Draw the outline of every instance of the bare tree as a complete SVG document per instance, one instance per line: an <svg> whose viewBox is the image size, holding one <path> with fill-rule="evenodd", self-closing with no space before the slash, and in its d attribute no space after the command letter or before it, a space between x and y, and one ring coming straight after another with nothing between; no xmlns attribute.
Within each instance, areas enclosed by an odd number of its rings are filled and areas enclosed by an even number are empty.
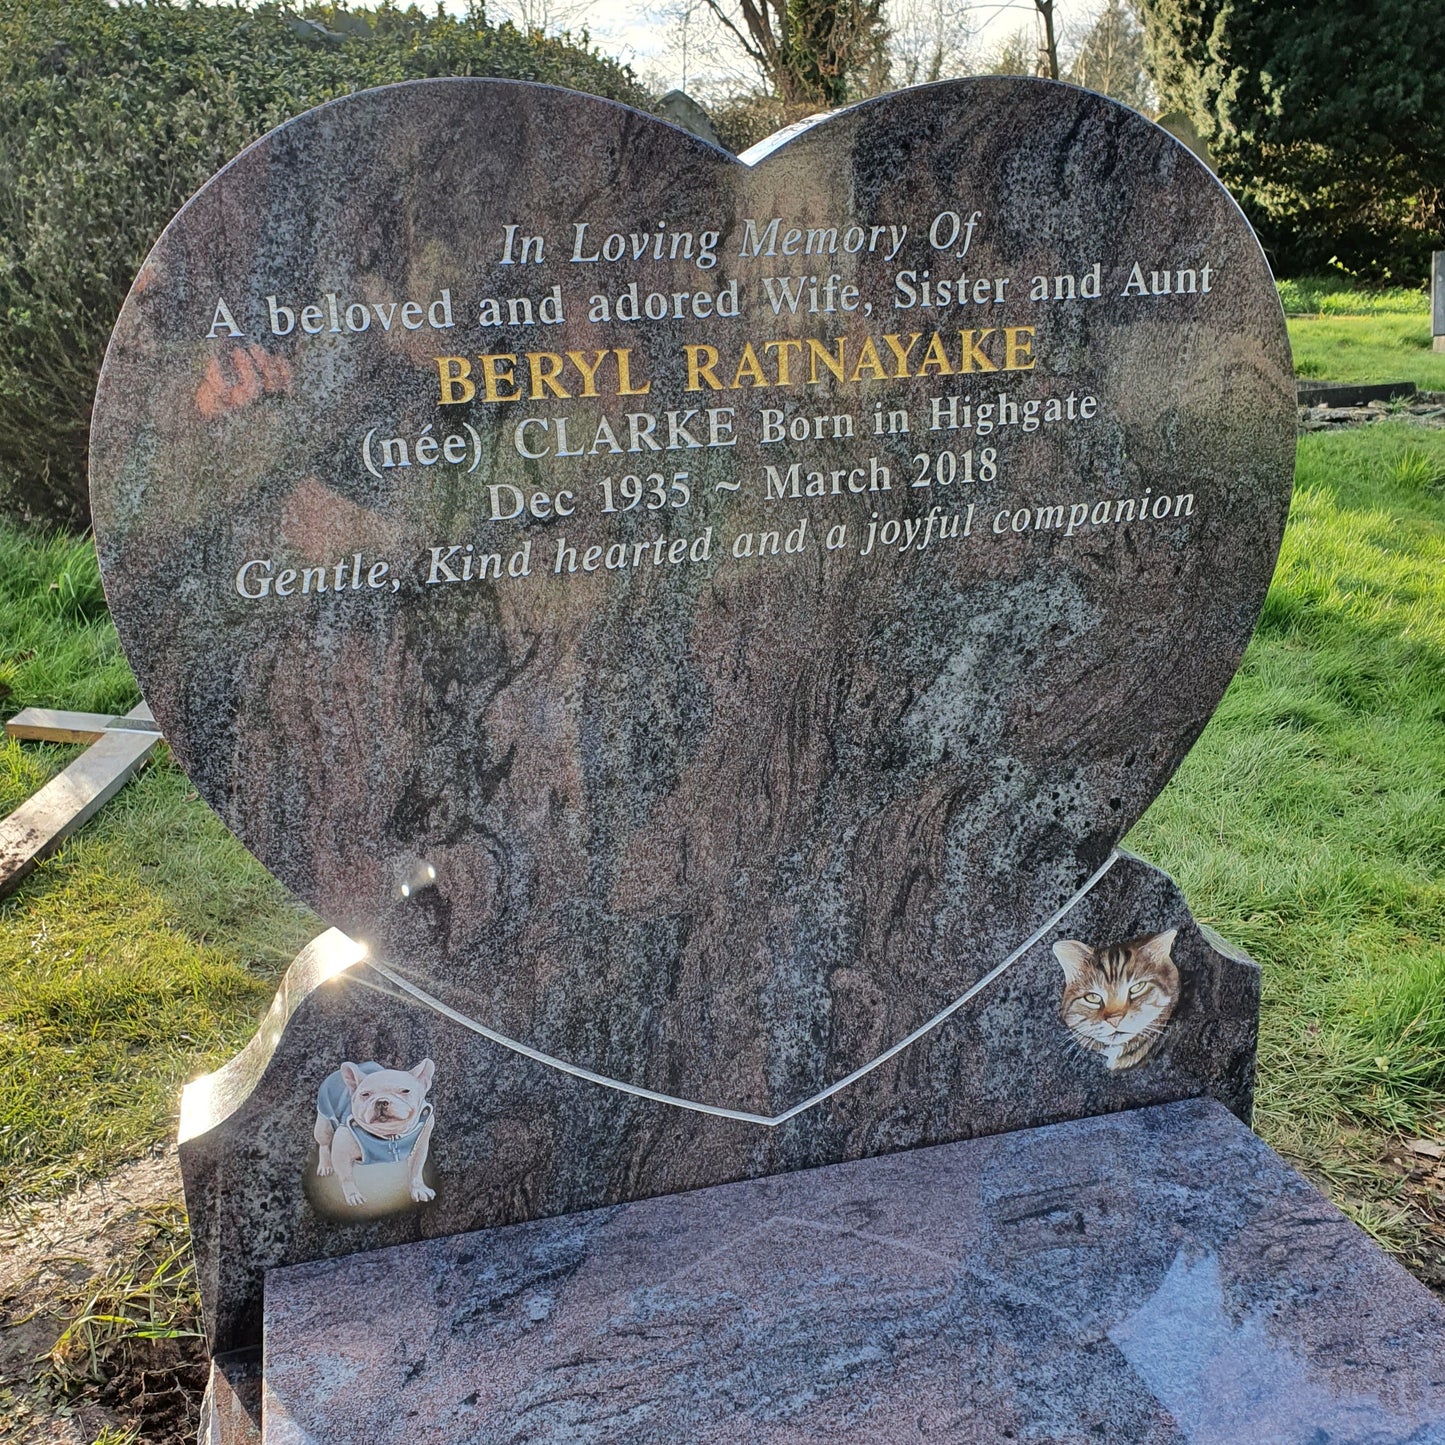
<svg viewBox="0 0 1445 1445"><path fill-rule="evenodd" d="M848 99L851 79L875 62L884 44L883 0L705 0L710 10L745 52L787 107L834 107Z"/></svg>
<svg viewBox="0 0 1445 1445"><path fill-rule="evenodd" d="M888 15L889 80L896 84L909 85L933 82L966 73L970 65L973 30L971 19L975 7L971 0L893 0Z"/></svg>
<svg viewBox="0 0 1445 1445"><path fill-rule="evenodd" d="M1143 29L1125 0L1108 0L1103 9L1078 37L1069 77L1075 83L1108 95L1140 110L1152 111L1156 103L1152 82L1146 68Z"/></svg>
<svg viewBox="0 0 1445 1445"><path fill-rule="evenodd" d="M708 0L655 0L642 8L642 18L665 37L661 50L639 63L642 80L660 93L678 86L707 105L724 104L738 96L754 92L766 80L749 54L738 45L735 33L721 24Z"/></svg>
<svg viewBox="0 0 1445 1445"><path fill-rule="evenodd" d="M985 68L1000 73L1058 76L1067 68L1054 0L657 0L656 21L671 28L671 42L666 62L654 59L650 71L660 84L669 84L682 68L686 85L715 104L743 103L764 108L769 95L777 108L778 122L900 85L925 83ZM981 21L1012 10L1031 16L1035 25L1014 34L982 63L973 48ZM564 4L569 0L511 0L515 3Z"/></svg>
<svg viewBox="0 0 1445 1445"><path fill-rule="evenodd" d="M597 8L598 0L490 0L487 6L488 18L495 21L509 21L521 31L555 34L585 26Z"/></svg>
<svg viewBox="0 0 1445 1445"><path fill-rule="evenodd" d="M1032 76L1037 73L1039 51L1035 38L1028 29L1020 27L994 46L985 63L986 73L998 75Z"/></svg>
<svg viewBox="0 0 1445 1445"><path fill-rule="evenodd" d="M1042 34L1040 73L1055 81L1061 78L1054 8L1056 0L1033 0L1041 24Z"/></svg>
<svg viewBox="0 0 1445 1445"><path fill-rule="evenodd" d="M1061 78L1060 47L1054 0L1004 0L994 8L994 13L1025 8L1031 10L1035 20L1033 32L1022 26L996 46L987 64L990 73L1039 76L1055 79Z"/></svg>

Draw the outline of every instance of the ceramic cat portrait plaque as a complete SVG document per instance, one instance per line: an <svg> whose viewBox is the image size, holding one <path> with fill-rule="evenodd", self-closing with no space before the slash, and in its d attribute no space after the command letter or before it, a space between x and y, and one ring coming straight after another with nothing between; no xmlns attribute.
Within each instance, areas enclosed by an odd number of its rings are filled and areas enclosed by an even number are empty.
<svg viewBox="0 0 1445 1445"><path fill-rule="evenodd" d="M539 86L475 80L420 82L357 95L299 117L243 153L191 200L154 248L121 314L102 377L93 432L94 524L115 622L170 746L204 798L281 881L411 986L511 1043L603 1078L720 1109L776 1115L866 1066L969 991L1094 876L1176 767L1214 710L1242 655L1274 566L1290 493L1296 412L1282 311L1254 235L1212 175L1169 135L1104 97L1044 82L983 78L906 91L836 114L759 156L739 159L627 107ZM1078 999L1086 954L1125 942L1099 936L1058 957ZM1174 963L1156 939L1157 1016L1168 1020ZM309 1089L350 1058L337 1045ZM377 1067L415 1067L401 1043Z"/></svg>

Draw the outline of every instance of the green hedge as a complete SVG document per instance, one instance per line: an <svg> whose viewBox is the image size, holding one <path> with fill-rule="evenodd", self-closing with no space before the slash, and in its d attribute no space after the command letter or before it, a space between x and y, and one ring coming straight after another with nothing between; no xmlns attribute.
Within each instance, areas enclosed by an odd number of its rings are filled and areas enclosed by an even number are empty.
<svg viewBox="0 0 1445 1445"><path fill-rule="evenodd" d="M312 6L298 14L270 6L246 9L152 0L0 0L0 509L17 519L81 526L87 521L86 449L95 380L111 327L139 264L164 225L190 194L246 144L284 120L327 99L370 86L425 76L491 75L564 85L646 107L650 100L627 69L580 43L489 24L479 5L464 18L425 15L415 8Z"/></svg>

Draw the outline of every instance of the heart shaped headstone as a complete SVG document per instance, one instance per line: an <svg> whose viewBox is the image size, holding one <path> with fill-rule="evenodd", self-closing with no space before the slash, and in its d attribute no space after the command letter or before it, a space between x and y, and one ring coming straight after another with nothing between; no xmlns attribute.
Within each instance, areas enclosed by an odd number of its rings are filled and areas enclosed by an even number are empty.
<svg viewBox="0 0 1445 1445"><path fill-rule="evenodd" d="M1282 313L1257 242L1226 192L1173 137L1104 97L1045 82L985 78L901 92L824 119L750 166L647 115L579 94L491 80L418 82L346 98L280 127L205 185L162 236L125 304L103 372L93 430L94 521L112 613L157 718L194 785L261 861L319 913L450 1007L543 1053L623 1082L728 1108L777 1112L867 1063L965 991L1075 893L1160 790L1211 715L1240 659L1273 569L1290 493L1295 407Z"/></svg>

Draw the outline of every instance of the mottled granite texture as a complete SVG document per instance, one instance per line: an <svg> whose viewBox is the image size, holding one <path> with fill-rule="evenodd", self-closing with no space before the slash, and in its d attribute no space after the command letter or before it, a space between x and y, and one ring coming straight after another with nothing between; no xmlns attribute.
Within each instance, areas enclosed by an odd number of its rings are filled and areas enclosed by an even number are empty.
<svg viewBox="0 0 1445 1445"><path fill-rule="evenodd" d="M1011 1439L1120 1445L1436 1445L1445 1439L1445 1309L1222 1107L1198 1100L905 1153L278 1271L267 1277L264 1424L265 1445L518 1445L522 1442L775 1442L943 1440L988 1445Z"/></svg>
<svg viewBox="0 0 1445 1445"><path fill-rule="evenodd" d="M1104 97L1044 82L990 78L907 91L837 113L750 166L657 120L581 94L489 80L423 82L359 94L297 118L247 150L186 205L146 262L117 324L96 403L91 471L96 532L108 597L125 647L174 753L201 793L267 867L331 922L449 1003L509 1036L610 1077L723 1107L772 1114L851 1072L955 998L1069 898L1155 796L1211 715L1248 640L1273 567L1290 493L1296 417L1285 327L1266 265L1248 225L1212 176L1170 135ZM438 355L516 354L628 349L633 394L620 395L614 354L592 400L568 370L569 399L439 406ZM731 405L734 446L526 461L513 445L519 421L533 451L565 419L572 446L627 416ZM1092 420L929 434L930 403L954 394L963 406L1098 397ZM572 264L576 223L587 239L719 231L715 268L674 260ZM590 323L591 297L717 295L738 283L739 316ZM789 230L865 227L874 252L740 258L748 226ZM601 476L687 470L689 505L602 515ZM774 316L763 282L769 275L856 287L859 311ZM841 476L891 476L889 491L766 501L766 465ZM245 600L234 578L248 559L340 577L344 590ZM428 585L430 547L530 558L531 575ZM869 528L972 507L970 537L865 552ZM896 310L898 271L991 279L961 307ZM742 348L752 342L767 379L841 336L848 380L755 387ZM852 417L854 439L764 444L765 409ZM489 485L577 496L575 516L488 521ZM555 574L560 543L631 548L625 570ZM919 375L934 327L951 362L1006 366L1008 328L1024 328L1015 371ZM1122 296L1133 265L1189 274L1210 293ZM1148 493L1168 517L1065 528L1064 518ZM974 481L910 485L940 449L971 453ZM717 347L722 390L686 391L685 345ZM805 519L801 553L737 559L740 534L791 536ZM542 265L501 265L505 225L545 238ZM483 297L533 301L534 324L478 325ZM1091 289L1097 264L1100 299L1030 301L1033 274ZM462 439L462 461L421 465L425 428ZM929 244L935 216L961 217L952 254ZM407 439L409 466L382 469L385 438ZM887 342L921 335L899 380ZM655 542L685 542L686 561L657 566ZM874 434L894 410L910 413L910 433ZM549 325L540 306L556 286L566 319Z"/></svg>
<svg viewBox="0 0 1445 1445"><path fill-rule="evenodd" d="M475 1035L402 996L365 961L322 981L356 956L336 933L317 941L294 964L258 1037L232 1065L185 1091L180 1155L209 1339L222 1351L260 1341L263 1274L283 1265L896 1150L1200 1095L1211 1095L1247 1119L1253 1078L1259 975L1252 962L1218 950L1193 922L1175 886L1160 872L1125 854L1068 919L936 1030L818 1106L774 1128L677 1109L570 1076ZM318 1086L342 1058L408 1067L433 1058L436 1131L430 1147L437 1199L378 1219L357 1211L336 1218L315 1208L315 1103ZM1072 1043L1058 1012L1063 978L1049 947L1057 937L1124 937L1178 927L1174 953L1184 983L1180 1002L1154 1053L1136 1068L1114 1071Z"/></svg>

